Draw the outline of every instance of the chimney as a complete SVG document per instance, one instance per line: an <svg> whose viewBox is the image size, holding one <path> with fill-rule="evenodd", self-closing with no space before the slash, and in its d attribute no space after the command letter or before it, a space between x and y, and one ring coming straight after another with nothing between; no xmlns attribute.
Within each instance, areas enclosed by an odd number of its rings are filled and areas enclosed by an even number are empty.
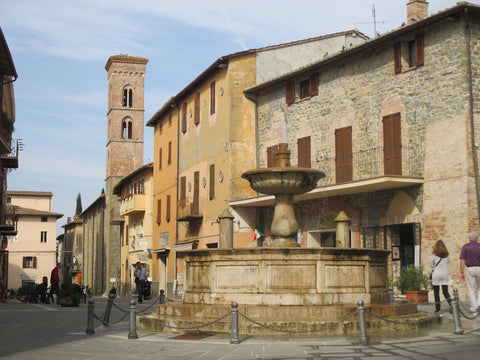
<svg viewBox="0 0 480 360"><path fill-rule="evenodd" d="M424 19L428 17L428 2L425 0L410 0L407 4L407 24L409 25L416 22Z"/></svg>

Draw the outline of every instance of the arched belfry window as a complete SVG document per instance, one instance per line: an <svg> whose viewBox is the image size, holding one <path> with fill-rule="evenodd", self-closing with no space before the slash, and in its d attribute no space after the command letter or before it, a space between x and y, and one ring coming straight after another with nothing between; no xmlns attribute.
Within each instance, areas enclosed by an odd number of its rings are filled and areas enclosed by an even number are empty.
<svg viewBox="0 0 480 360"><path fill-rule="evenodd" d="M125 88L123 92L123 107L132 107L133 92L132 89Z"/></svg>
<svg viewBox="0 0 480 360"><path fill-rule="evenodd" d="M132 139L132 122L129 120L124 120L122 124L122 138L125 139Z"/></svg>

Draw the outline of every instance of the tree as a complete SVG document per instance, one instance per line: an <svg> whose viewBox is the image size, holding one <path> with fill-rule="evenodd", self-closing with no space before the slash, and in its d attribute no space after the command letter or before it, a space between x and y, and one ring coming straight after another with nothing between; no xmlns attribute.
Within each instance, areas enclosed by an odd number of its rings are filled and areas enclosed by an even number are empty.
<svg viewBox="0 0 480 360"><path fill-rule="evenodd" d="M82 211L81 194L79 193L76 200L76 208L75 215L79 215L83 212Z"/></svg>

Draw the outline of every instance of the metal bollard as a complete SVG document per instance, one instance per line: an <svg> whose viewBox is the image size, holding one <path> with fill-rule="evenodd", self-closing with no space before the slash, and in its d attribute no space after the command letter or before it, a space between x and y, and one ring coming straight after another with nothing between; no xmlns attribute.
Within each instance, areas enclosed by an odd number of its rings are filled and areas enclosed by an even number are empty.
<svg viewBox="0 0 480 360"><path fill-rule="evenodd" d="M137 339L138 337L137 333L136 332L136 302L134 299L130 299L130 313L129 330L128 339Z"/></svg>
<svg viewBox="0 0 480 360"><path fill-rule="evenodd" d="M94 326L94 302L93 300L89 300L88 302L87 319L87 325L86 334L88 335L92 335L95 333Z"/></svg>
<svg viewBox="0 0 480 360"><path fill-rule="evenodd" d="M159 300L159 304L164 304L166 303L165 296L165 292L162 288L160 291Z"/></svg>
<svg viewBox="0 0 480 360"><path fill-rule="evenodd" d="M107 306L104 314L103 321L104 325L108 325L108 324L110 321L110 316L113 303L114 299L116 295L111 293L110 293L108 297Z"/></svg>
<svg viewBox="0 0 480 360"><path fill-rule="evenodd" d="M453 292L452 307L453 313L453 317L455 330L454 331L455 334L463 334L464 331L461 325L460 314L459 314L458 293L458 289L454 287Z"/></svg>
<svg viewBox="0 0 480 360"><path fill-rule="evenodd" d="M236 302L232 302L231 307L232 305L231 314L231 335L230 344L237 344L239 343L238 330L238 303Z"/></svg>
<svg viewBox="0 0 480 360"><path fill-rule="evenodd" d="M360 338L360 342L364 343L368 342L367 328L366 325L365 312L364 301L360 299L357 303L357 310L359 321Z"/></svg>

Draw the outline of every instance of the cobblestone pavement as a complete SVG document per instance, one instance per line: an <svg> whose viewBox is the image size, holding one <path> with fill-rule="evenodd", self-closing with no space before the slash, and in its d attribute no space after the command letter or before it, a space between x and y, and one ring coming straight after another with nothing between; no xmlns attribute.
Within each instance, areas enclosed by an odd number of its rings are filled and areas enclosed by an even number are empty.
<svg viewBox="0 0 480 360"><path fill-rule="evenodd" d="M114 325L103 326L99 321L95 321L95 334L86 336L87 318L87 305L83 304L77 308L63 308L56 305L38 304L26 304L13 300L7 303L0 303L0 357L7 359L84 359L123 359L135 357L141 359L203 359L242 360L254 359L262 360L369 359L456 359L480 359L480 319L472 321L462 319L463 335L455 335L451 315L444 312L443 324L434 328L405 334L369 333L370 341L366 344L361 344L357 336L326 337L321 335L305 337L257 337L241 338L240 344L230 344L230 337L226 335L214 335L195 340L188 337L179 337L175 334L138 332L138 339L128 339L128 318ZM107 298L95 298L95 313L100 316L106 307ZM114 306L110 319L113 324L126 313ZM129 298L117 298L114 303L121 309L128 310ZM150 300L143 303L139 310L147 309L154 301ZM434 308L427 306L420 310L430 311Z"/></svg>

